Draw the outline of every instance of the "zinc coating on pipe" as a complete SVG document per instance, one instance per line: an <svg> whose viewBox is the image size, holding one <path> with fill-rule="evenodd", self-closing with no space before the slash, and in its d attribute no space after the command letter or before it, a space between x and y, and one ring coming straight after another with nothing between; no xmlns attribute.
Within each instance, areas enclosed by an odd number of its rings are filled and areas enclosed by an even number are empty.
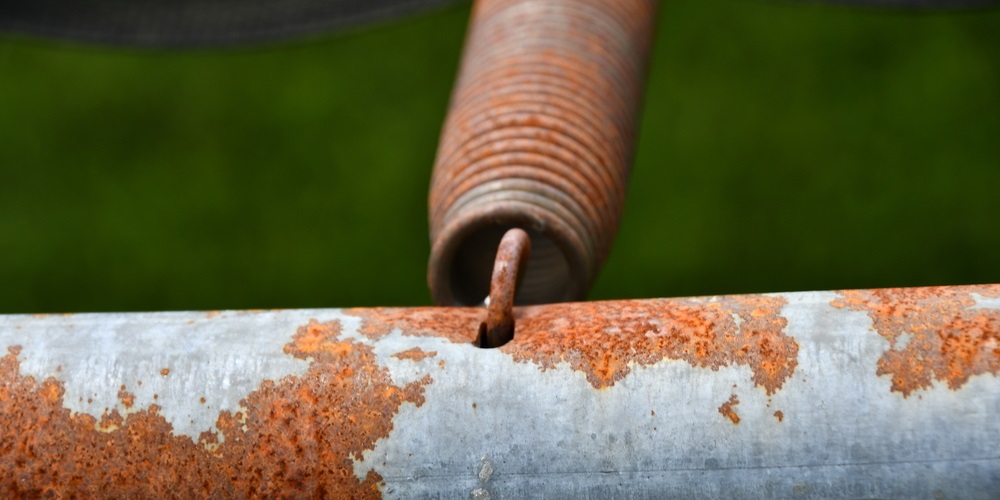
<svg viewBox="0 0 1000 500"><path fill-rule="evenodd" d="M429 210L432 249L427 278L435 301L442 305L476 305L489 294L490 275L497 246L506 230L517 226L530 233L533 249L516 301L522 304L583 300L609 251L621 213L631 161L657 7L656 0L480 0L475 3L458 79L440 142L430 189Z"/></svg>
<svg viewBox="0 0 1000 500"><path fill-rule="evenodd" d="M177 497L426 497L523 498L527 497L734 498L864 497L869 498L995 498L1000 483L1000 284L558 304L517 308L515 339L496 350L473 347L482 308L347 309L0 316L0 496Z"/></svg>

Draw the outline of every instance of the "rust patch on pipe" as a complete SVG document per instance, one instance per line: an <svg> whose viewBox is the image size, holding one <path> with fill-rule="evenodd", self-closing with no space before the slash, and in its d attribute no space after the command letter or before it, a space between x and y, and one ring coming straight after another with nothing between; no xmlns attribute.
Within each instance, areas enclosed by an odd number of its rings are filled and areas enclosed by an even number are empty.
<svg viewBox="0 0 1000 500"><path fill-rule="evenodd" d="M873 329L889 341L890 347L878 361L877 376L890 375L892 379L891 390L907 397L915 391L930 388L934 380L945 382L952 391L961 388L972 376L990 373L996 376L1000 370L1000 311L992 309L975 309L976 301L972 294L995 298L1000 297L1000 285L963 286L840 291L840 297L830 303L835 307L866 312L873 323Z"/></svg>
<svg viewBox="0 0 1000 500"><path fill-rule="evenodd" d="M389 334L394 329L399 328L405 336L442 337L456 343L472 343L476 338L484 309L471 307L451 308L425 307L421 308L357 308L344 310L345 314L361 318L362 322L359 333L373 340L377 340Z"/></svg>
<svg viewBox="0 0 1000 500"><path fill-rule="evenodd" d="M779 410L778 410L773 413L774 417L780 422L782 422L784 417L783 412Z"/></svg>
<svg viewBox="0 0 1000 500"><path fill-rule="evenodd" d="M719 413L730 420L734 425L738 425L740 421L739 415L735 412L734 407L738 405L739 401L736 395L734 394L717 409Z"/></svg>
<svg viewBox="0 0 1000 500"><path fill-rule="evenodd" d="M783 331L788 321L779 313L787 301L780 297L747 295L716 298L699 298L577 303L525 308L517 324L515 340L503 348L519 360L537 362L544 370L562 362L584 372L595 389L609 387L629 373L632 365L649 366L666 359L683 360L696 367L713 369L733 365L747 365L753 372L752 380L770 395L774 394L792 374L797 364L798 344Z"/></svg>
<svg viewBox="0 0 1000 500"><path fill-rule="evenodd" d="M520 362L535 363L544 371L563 363L585 374L589 382L597 389L610 387L630 373L632 365L649 366L666 359L683 360L695 367L713 369L734 365L748 366L753 372L752 380L770 395L774 394L793 373L797 364L798 344L783 332L787 321L780 313L787 300L776 296L747 295L712 298L663 299L556 304L518 308L515 314L517 320L514 340L499 349ZM364 319L359 332L375 340L398 327L406 335L443 337L457 343L472 343L483 312L481 308L434 308L390 309L357 309L345 311Z"/></svg>
<svg viewBox="0 0 1000 500"><path fill-rule="evenodd" d="M98 419L88 414L73 414L63 406L64 387L52 376L39 383L33 377L19 375L18 347L0 359L0 479L0 497L158 497L166 492L179 497L306 497L379 498L381 477L373 470L362 479L356 478L352 464L392 430L392 419L404 402L422 405L424 386L431 382L430 376L401 387L394 385L387 370L377 365L371 347L339 338L340 324L311 322L299 329L284 351L297 358L313 360L302 377L286 377L277 382L265 381L241 402L246 412L220 412L216 425L218 432L204 432L196 442L185 436L175 436L156 404L123 416L113 409Z"/></svg>
<svg viewBox="0 0 1000 500"><path fill-rule="evenodd" d="M135 397L134 393L128 392L123 384L120 390L118 393L118 397L125 409L130 410L134 405L135 401Z"/></svg>
<svg viewBox="0 0 1000 500"><path fill-rule="evenodd" d="M418 346L410 349L393 354L391 357L402 360L421 361L429 357L437 356L437 351L423 351Z"/></svg>
<svg viewBox="0 0 1000 500"><path fill-rule="evenodd" d="M740 416L736 414L736 410L732 409L741 402L734 393L733 395L729 396L729 400L722 404L719 408L719 412L722 416L727 418L735 425L739 425L740 421Z"/></svg>

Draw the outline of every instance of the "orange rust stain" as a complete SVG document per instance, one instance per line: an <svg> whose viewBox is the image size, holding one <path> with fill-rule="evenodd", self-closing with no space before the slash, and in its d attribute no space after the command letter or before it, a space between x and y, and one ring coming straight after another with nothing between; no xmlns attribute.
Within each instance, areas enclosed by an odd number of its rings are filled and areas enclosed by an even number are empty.
<svg viewBox="0 0 1000 500"><path fill-rule="evenodd" d="M412 348L392 355L392 357L402 360L421 361L429 357L433 357L437 355L437 351L424 351L417 347Z"/></svg>
<svg viewBox="0 0 1000 500"><path fill-rule="evenodd" d="M797 364L798 346L794 339L783 333L787 320L779 314L786 301L780 297L756 296L729 296L714 300L703 298L600 302L550 305L525 308L517 320L514 341L501 348L518 360L536 362L545 370L563 362L584 373L595 388L610 387L629 373L632 365L649 366L665 359L684 360L693 366L715 370L723 366L738 365L748 366L753 372L752 380L770 395L776 392L793 373Z"/></svg>
<svg viewBox="0 0 1000 500"><path fill-rule="evenodd" d="M977 285L973 286L882 289L874 290L843 291L831 304L836 307L866 312L873 323L873 328L889 341L889 348L878 361L877 376L890 375L892 379L891 391L902 393L905 398L915 391L930 388L935 380L945 382L950 389L958 390L974 375L1000 373L1000 311L993 309L977 309L974 294L994 298L1000 297L1000 285Z"/></svg>
<svg viewBox="0 0 1000 500"><path fill-rule="evenodd" d="M730 420L735 425L739 424L740 420L739 415L735 412L734 407L738 405L739 401L736 395L731 395L731 397L718 408L718 412Z"/></svg>
<svg viewBox="0 0 1000 500"><path fill-rule="evenodd" d="M126 409L131 409L134 405L136 396L134 394L125 390L125 386L122 387L118 394L118 398Z"/></svg>
<svg viewBox="0 0 1000 500"><path fill-rule="evenodd" d="M160 374L165 377L169 375L170 373L170 369L168 368L164 368L160 370Z"/></svg>
<svg viewBox="0 0 1000 500"><path fill-rule="evenodd" d="M240 402L246 412L219 412L215 431L203 432L196 442L187 436L175 436L156 404L124 416L112 409L98 419L88 414L73 414L63 406L63 385L51 377L38 384L33 377L19 375L18 348L0 358L0 444L0 477L11 479L0 483L0 497L156 497L166 492L179 497L296 497L377 498L382 478L373 470L360 480L354 473L353 464L393 429L392 418L403 403L422 404L424 387L432 381L430 377L399 387L394 385L387 370L377 365L371 347L340 338L339 323L312 323L300 328L283 351L299 359L313 359L305 375L266 382ZM299 396L310 393L310 404L303 403Z"/></svg>
<svg viewBox="0 0 1000 500"><path fill-rule="evenodd" d="M54 377L46 380L42 383L39 393L43 400L50 404L54 404L62 400L65 391L62 385L55 382Z"/></svg>
<svg viewBox="0 0 1000 500"><path fill-rule="evenodd" d="M399 328L405 336L430 336L443 337L457 343L473 343L478 333L479 326L486 318L486 308L366 308L344 310L346 314L359 317L363 320L359 333L376 340L388 334L395 328Z"/></svg>
<svg viewBox="0 0 1000 500"><path fill-rule="evenodd" d="M780 422L782 422L784 417L783 412L779 410L778 410L774 412L774 414L775 418Z"/></svg>
<svg viewBox="0 0 1000 500"><path fill-rule="evenodd" d="M204 317L207 319L211 319L217 317L221 315L221 311L210 311L206 313Z"/></svg>
<svg viewBox="0 0 1000 500"><path fill-rule="evenodd" d="M629 374L633 366L649 366L666 359L683 360L696 367L712 369L733 365L749 366L753 373L753 381L770 395L774 394L793 373L797 365L798 344L783 332L788 320L779 314L786 301L783 297L750 295L723 297L570 303L518 308L515 313L515 336L513 341L500 348L519 362L535 363L544 371L563 363L584 373L591 384L598 389L610 387ZM398 327L406 335L443 337L458 343L471 343L486 315L484 308L424 308L406 309L350 309L346 313L363 318L361 333L375 340Z"/></svg>

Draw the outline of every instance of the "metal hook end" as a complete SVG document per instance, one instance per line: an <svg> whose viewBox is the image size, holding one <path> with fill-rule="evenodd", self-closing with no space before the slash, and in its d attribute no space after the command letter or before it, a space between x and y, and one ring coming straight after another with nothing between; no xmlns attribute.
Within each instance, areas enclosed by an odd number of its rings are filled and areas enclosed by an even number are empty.
<svg viewBox="0 0 1000 500"><path fill-rule="evenodd" d="M484 302L487 307L487 320L481 324L476 344L483 348L497 348L512 340L514 332L513 306L517 287L530 254L531 244L530 238L524 230L513 228L505 233L499 245L494 265L490 287L490 295Z"/></svg>

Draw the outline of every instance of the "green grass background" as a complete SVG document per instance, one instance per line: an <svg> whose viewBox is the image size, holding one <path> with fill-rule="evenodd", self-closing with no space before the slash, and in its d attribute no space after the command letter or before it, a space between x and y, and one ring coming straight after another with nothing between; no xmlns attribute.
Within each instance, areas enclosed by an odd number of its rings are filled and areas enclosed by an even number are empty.
<svg viewBox="0 0 1000 500"><path fill-rule="evenodd" d="M426 192L438 136L460 54L468 10L461 5L359 30L262 48L175 53L98 48L6 36L0 39L0 312L109 311L429 304L424 272L428 253ZM619 238L590 298L596 299L870 287L1000 282L1000 10L928 15L804 4L710 0L663 1L635 166Z"/></svg>

